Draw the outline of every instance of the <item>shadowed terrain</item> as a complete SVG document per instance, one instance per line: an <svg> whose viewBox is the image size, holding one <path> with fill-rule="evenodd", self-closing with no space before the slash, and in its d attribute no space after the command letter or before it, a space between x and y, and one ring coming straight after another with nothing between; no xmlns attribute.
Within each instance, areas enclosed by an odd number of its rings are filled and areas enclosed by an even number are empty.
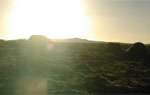
<svg viewBox="0 0 150 95"><path fill-rule="evenodd" d="M134 44L115 43L99 42L90 41L82 39L68 39L61 41L55 40L51 40L43 36L37 35L32 35L27 41L26 39L5 41L6 40L0 40L0 94L14 94L18 95L23 94L41 94L45 95L52 94L110 94L150 94L150 46L139 42Z"/></svg>

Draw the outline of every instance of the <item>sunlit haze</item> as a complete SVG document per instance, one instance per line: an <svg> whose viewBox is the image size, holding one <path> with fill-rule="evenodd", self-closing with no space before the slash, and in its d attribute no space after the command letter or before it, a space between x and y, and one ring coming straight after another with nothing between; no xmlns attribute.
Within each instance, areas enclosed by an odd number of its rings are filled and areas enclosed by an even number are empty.
<svg viewBox="0 0 150 95"><path fill-rule="evenodd" d="M130 42L132 43L137 42L150 43L150 18L149 20L150 14L150 0L0 0L0 9L1 7L0 14L0 39L13 39L28 38L32 35L38 34L46 36L52 39L75 38L75 37L80 38L100 41L119 42Z"/></svg>
<svg viewBox="0 0 150 95"><path fill-rule="evenodd" d="M58 39L63 38L70 38L77 37L84 38L88 39L89 37L89 32L88 32L90 27L89 24L90 24L89 21L84 5L83 0L16 0L13 8L11 13L10 14L7 18L6 32L7 32L6 38L8 39L27 38L32 35L38 34L46 36L50 38Z"/></svg>

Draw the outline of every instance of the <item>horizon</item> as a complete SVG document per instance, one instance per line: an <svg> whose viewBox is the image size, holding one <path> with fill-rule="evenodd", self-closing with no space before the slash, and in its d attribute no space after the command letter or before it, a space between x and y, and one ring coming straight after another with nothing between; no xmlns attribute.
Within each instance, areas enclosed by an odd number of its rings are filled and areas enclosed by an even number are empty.
<svg viewBox="0 0 150 95"><path fill-rule="evenodd" d="M72 38L56 39L52 39L48 37L45 36L45 37L55 42L58 42L56 40L62 41L60 40L66 40L64 41L61 42L65 42L67 40L77 39L82 40L86 41L85 40L90 42L90 41L94 42L98 42L111 43L116 43L129 44L134 44L139 42L141 41L133 42L134 43L130 42L121 42L117 41L119 42L107 41L102 41L96 40L92 40L81 38L76 37ZM16 40L14 41L19 40L29 40L30 37L34 35L32 35L28 38L24 38L14 39L5 40L7 39L0 39L1 40L8 41L12 41ZM146 43L142 42L141 43L149 45L150 43ZM45 35L37 35L39 36L43 36Z"/></svg>
<svg viewBox="0 0 150 95"><path fill-rule="evenodd" d="M150 19L148 19L150 15L149 8L150 10L150 1L148 0L105 0L58 0L55 1L51 0L10 0L0 0L0 7L3 7L0 11L1 16L0 19L1 20L0 25L0 39L10 40L17 39L26 39L33 35L43 35L49 38L54 39L61 39L78 38L96 41L113 42L130 43L141 42L146 44L150 44L150 30L149 26Z"/></svg>

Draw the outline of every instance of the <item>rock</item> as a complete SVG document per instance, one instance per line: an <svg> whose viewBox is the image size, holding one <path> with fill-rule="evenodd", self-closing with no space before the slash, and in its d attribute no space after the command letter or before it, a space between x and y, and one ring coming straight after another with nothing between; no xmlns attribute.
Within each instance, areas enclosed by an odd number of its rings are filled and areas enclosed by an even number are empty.
<svg viewBox="0 0 150 95"><path fill-rule="evenodd" d="M52 41L45 37L45 36L38 35L34 35L30 37L28 41L28 45L30 48L31 49L36 52L43 51L44 52L49 50L49 47L47 46L52 45Z"/></svg>
<svg viewBox="0 0 150 95"><path fill-rule="evenodd" d="M81 87L85 87L83 88L85 89L91 93L95 93L99 92L102 93L106 91L108 86L111 85L106 79L98 76L94 77L89 77L84 80L85 83L81 85L83 86Z"/></svg>
<svg viewBox="0 0 150 95"><path fill-rule="evenodd" d="M48 51L51 51L53 47L53 45L52 41L44 36L38 35L34 35L30 37L28 41L26 47L27 45L27 53L30 58L31 56L31 59L35 59L38 60L43 59L46 54L50 52Z"/></svg>
<svg viewBox="0 0 150 95"><path fill-rule="evenodd" d="M118 43L108 43L107 46L107 50L114 55L119 57L119 58L123 56L124 54L124 52L120 44Z"/></svg>
<svg viewBox="0 0 150 95"><path fill-rule="evenodd" d="M131 49L130 47L129 50L127 52L127 58L131 60L138 61L148 59L149 56L147 48L143 43L139 42L135 43L132 47L131 45Z"/></svg>

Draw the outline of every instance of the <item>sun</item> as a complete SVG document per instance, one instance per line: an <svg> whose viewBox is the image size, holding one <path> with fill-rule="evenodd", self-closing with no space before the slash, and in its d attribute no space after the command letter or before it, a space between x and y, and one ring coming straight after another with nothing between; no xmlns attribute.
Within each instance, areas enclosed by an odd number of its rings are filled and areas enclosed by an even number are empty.
<svg viewBox="0 0 150 95"><path fill-rule="evenodd" d="M14 7L10 15L8 16L7 21L7 37L5 38L10 39L27 38L32 35L36 35L35 34L47 36L47 37L55 39L66 38L78 37L83 38L88 38L89 36L89 19L86 13L86 11L84 5L84 1L82 0L16 0L14 6Z"/></svg>

